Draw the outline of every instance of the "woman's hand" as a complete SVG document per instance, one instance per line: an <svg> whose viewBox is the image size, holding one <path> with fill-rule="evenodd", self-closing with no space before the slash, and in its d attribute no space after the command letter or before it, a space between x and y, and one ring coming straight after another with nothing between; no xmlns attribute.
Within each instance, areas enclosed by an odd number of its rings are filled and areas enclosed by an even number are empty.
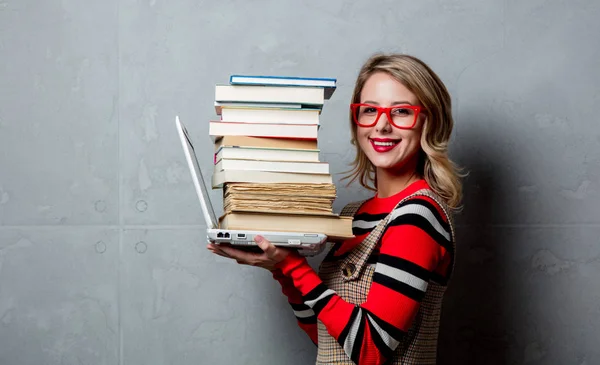
<svg viewBox="0 0 600 365"><path fill-rule="evenodd" d="M207 249L216 254L224 257L233 259L240 264L255 266L263 268L271 271L275 269L275 265L284 260L292 251L292 250L275 246L269 241L260 236L256 236L254 240L263 252L259 253L249 252L232 247L234 246L224 244L218 245L211 243L208 244Z"/></svg>

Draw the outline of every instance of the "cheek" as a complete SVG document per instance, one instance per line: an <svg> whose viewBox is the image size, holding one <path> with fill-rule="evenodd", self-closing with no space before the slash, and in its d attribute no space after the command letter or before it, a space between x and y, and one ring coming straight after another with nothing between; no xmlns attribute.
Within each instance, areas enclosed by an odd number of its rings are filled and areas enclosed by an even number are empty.
<svg viewBox="0 0 600 365"><path fill-rule="evenodd" d="M419 132L415 131L412 131L408 137L407 135L407 139L409 139L412 145L413 144L419 144L420 146L420 140L421 136Z"/></svg>
<svg viewBox="0 0 600 365"><path fill-rule="evenodd" d="M408 146L407 146L409 150L409 154L412 154L418 152L421 148L421 134L418 132L414 132L416 133L412 133L406 138L409 142Z"/></svg>
<svg viewBox="0 0 600 365"><path fill-rule="evenodd" d="M366 133L360 129L357 132L357 143L360 149L367 155L371 153L371 148L370 143L368 137L368 133Z"/></svg>
<svg viewBox="0 0 600 365"><path fill-rule="evenodd" d="M364 143L368 142L368 137L369 133L368 129L370 128L358 128L357 131L356 136L357 134L357 139L361 144Z"/></svg>
<svg viewBox="0 0 600 365"><path fill-rule="evenodd" d="M420 127L419 129L415 129L404 131L403 132L402 138L409 140L411 144L416 142L420 144L421 134L422 130Z"/></svg>
<svg viewBox="0 0 600 365"><path fill-rule="evenodd" d="M419 131L410 130L412 131L404 131L400 136L402 139L404 146L400 149L398 149L398 153L404 156L410 156L419 151L421 147L421 143L420 139L421 135Z"/></svg>

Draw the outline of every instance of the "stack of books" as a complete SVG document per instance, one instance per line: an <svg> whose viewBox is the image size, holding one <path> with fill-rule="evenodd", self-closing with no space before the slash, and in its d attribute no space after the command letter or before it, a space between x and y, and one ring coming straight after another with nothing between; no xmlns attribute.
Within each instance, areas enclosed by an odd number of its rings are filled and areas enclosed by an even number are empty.
<svg viewBox="0 0 600 365"><path fill-rule="evenodd" d="M310 232L327 234L330 241L352 238L352 217L342 217L332 211L332 206L336 196L336 188L332 181L329 164L320 160L318 142L321 112L325 102L331 97L336 87L336 79L265 76L231 75L228 84L217 84L215 88L215 111L218 117L210 121L209 132L215 146L212 188L223 188L223 214L219 219L220 228L229 229L272 230L294 232Z"/></svg>

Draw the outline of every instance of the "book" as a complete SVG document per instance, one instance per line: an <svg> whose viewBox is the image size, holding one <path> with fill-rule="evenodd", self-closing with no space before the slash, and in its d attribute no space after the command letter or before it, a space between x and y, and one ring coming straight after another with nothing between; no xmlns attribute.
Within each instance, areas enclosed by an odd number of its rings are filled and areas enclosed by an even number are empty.
<svg viewBox="0 0 600 365"><path fill-rule="evenodd" d="M293 103L305 105L311 105L322 106L324 103L324 89L317 87L288 87L266 86L236 85L217 84L215 90L215 101L220 102L233 102L250 103L254 102L265 103Z"/></svg>
<svg viewBox="0 0 600 365"><path fill-rule="evenodd" d="M286 196L291 195L306 197L323 197L335 199L337 190L336 186L332 183L229 183L224 189L224 195L237 193L242 194L262 194Z"/></svg>
<svg viewBox="0 0 600 365"><path fill-rule="evenodd" d="M325 162L302 162L280 161L258 160L222 159L215 164L214 171L231 170L260 171L281 172L296 173L319 174L329 174L329 164Z"/></svg>
<svg viewBox="0 0 600 365"><path fill-rule="evenodd" d="M282 86L293 86L316 87L323 87L325 91L325 99L327 100L331 98L336 88L336 84L337 80L334 78L300 77L296 76L284 76L262 75L240 75L236 74L234 75L230 75L230 84L235 85L268 85L273 86L277 85Z"/></svg>
<svg viewBox="0 0 600 365"><path fill-rule="evenodd" d="M214 162L215 164L222 159L253 160L289 161L290 162L319 162L319 150L295 149L289 149L262 147L250 147L228 146L222 146L216 151Z"/></svg>
<svg viewBox="0 0 600 365"><path fill-rule="evenodd" d="M353 218L349 216L329 215L287 214L248 212L237 212L222 215L219 219L219 224L222 229L249 229L256 230L298 232L315 232L327 234L329 240L341 240L353 238L352 229Z"/></svg>
<svg viewBox="0 0 600 365"><path fill-rule="evenodd" d="M300 214L333 215L333 203L336 197L336 189L334 184L287 184L267 183L263 184L241 183L231 183L224 186L224 212L268 212L286 214Z"/></svg>
<svg viewBox="0 0 600 365"><path fill-rule="evenodd" d="M221 122L263 123L286 124L303 124L316 125L320 124L320 111L316 109L274 108L246 107L234 107L228 106L221 109Z"/></svg>
<svg viewBox="0 0 600 365"><path fill-rule="evenodd" d="M224 199L224 213L235 212L275 212L285 214L289 213L300 214L333 215L332 208L332 200L328 198L316 197L305 197L272 195L256 195L249 194L245 195L227 195Z"/></svg>
<svg viewBox="0 0 600 365"><path fill-rule="evenodd" d="M292 173L261 171L233 170L224 170L220 171L214 171L211 180L211 184L213 188L222 188L224 184L236 182L261 183L302 183L317 184L332 183L332 176L328 174L312 174Z"/></svg>
<svg viewBox="0 0 600 365"><path fill-rule="evenodd" d="M221 115L223 108L228 107L239 107L250 108L273 109L302 109L304 105L296 103L264 103L258 102L252 103L230 102L221 102L215 101L214 104L215 111L217 115ZM315 110L321 110L317 107L314 107Z"/></svg>
<svg viewBox="0 0 600 365"><path fill-rule="evenodd" d="M209 135L215 138L223 136L243 136L270 137L300 139L311 139L316 140L318 135L318 125L290 124L273 124L251 123L224 122L218 121L209 121Z"/></svg>
<svg viewBox="0 0 600 365"><path fill-rule="evenodd" d="M284 149L305 150L318 151L318 143L316 139L291 139L289 138L283 139L267 137L241 136L227 135L217 139L215 143L215 151L224 146L249 147Z"/></svg>

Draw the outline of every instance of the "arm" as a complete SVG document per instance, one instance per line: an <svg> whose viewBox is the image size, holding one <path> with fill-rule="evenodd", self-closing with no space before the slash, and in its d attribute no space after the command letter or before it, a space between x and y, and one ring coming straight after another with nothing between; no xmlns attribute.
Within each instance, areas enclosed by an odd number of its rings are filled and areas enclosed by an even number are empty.
<svg viewBox="0 0 600 365"><path fill-rule="evenodd" d="M273 278L279 282L282 288L283 294L288 298L288 302L292 309L296 318L299 327L307 333L313 343L316 345L318 340L317 331L317 324L316 322L317 318L313 310L303 302L302 294L295 288L292 279L282 274L281 270L277 269L272 271Z"/></svg>
<svg viewBox="0 0 600 365"><path fill-rule="evenodd" d="M296 255L290 255L278 265L284 275L290 278L303 297L304 303L315 312L318 318L356 364L381 364L392 355L403 335L410 327L417 312L431 278L444 278L450 265L451 255L448 225L434 205L428 199L421 199L403 204L396 209L382 237L380 252L373 277L373 282L367 296L366 302L359 306L347 302L325 285L303 257Z"/></svg>

